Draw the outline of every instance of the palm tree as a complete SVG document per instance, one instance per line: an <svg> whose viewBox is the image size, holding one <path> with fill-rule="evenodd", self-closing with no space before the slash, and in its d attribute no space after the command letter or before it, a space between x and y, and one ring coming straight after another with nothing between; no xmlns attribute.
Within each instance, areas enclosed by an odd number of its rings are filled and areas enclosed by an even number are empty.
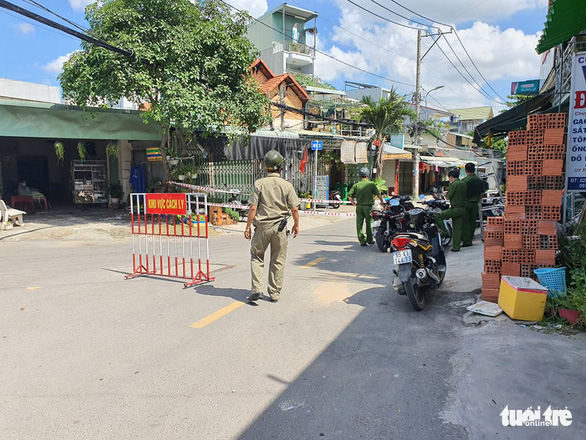
<svg viewBox="0 0 586 440"><path fill-rule="evenodd" d="M382 176L383 166L383 162L382 141L386 135L403 133L404 127L405 117L415 118L415 113L410 107L403 96L399 95L394 89L390 89L388 98L380 98L377 103L370 96L363 96L361 102L367 106L360 111L360 119L373 126L375 130L374 139L374 143L381 145L376 149L375 160L374 162L377 169L377 174Z"/></svg>

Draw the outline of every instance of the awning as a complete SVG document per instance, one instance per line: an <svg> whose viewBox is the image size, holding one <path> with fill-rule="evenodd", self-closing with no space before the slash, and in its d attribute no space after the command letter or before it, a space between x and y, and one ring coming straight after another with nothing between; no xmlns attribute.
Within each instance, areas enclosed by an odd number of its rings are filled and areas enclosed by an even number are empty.
<svg viewBox="0 0 586 440"><path fill-rule="evenodd" d="M411 159L412 155L411 153L402 149L392 146L388 144L384 144L383 149L383 160Z"/></svg>
<svg viewBox="0 0 586 440"><path fill-rule="evenodd" d="M420 161L431 165L445 168L449 168L465 166L465 164L470 162L476 164L476 162L472 160L465 160L455 157L438 157L424 156L420 156Z"/></svg>
<svg viewBox="0 0 586 440"><path fill-rule="evenodd" d="M162 134L161 126L157 122L143 123L140 112L136 111L112 109L97 109L91 114L78 107L65 105L11 100L0 100L0 137L14 137L86 140L111 140L160 141Z"/></svg>
<svg viewBox="0 0 586 440"><path fill-rule="evenodd" d="M586 27L586 1L582 0L553 0L548 12L543 33L536 48L537 53L541 54L554 47L569 40L574 36L582 32Z"/></svg>
<svg viewBox="0 0 586 440"><path fill-rule="evenodd" d="M527 124L527 115L534 113L541 113L551 107L551 101L554 96L553 89L543 94L538 95L523 103L477 126L474 132L473 143L480 145L480 140L489 134L504 134L511 130L524 129Z"/></svg>

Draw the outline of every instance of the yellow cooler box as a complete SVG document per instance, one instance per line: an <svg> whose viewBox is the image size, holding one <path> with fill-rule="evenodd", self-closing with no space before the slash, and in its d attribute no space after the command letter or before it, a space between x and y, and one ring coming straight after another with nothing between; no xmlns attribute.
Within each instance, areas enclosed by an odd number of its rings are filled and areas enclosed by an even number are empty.
<svg viewBox="0 0 586 440"><path fill-rule="evenodd" d="M541 321L543 318L547 297L548 289L542 286L530 278L510 276L502 276L501 280L498 300L498 304L503 311L512 319L531 321Z"/></svg>

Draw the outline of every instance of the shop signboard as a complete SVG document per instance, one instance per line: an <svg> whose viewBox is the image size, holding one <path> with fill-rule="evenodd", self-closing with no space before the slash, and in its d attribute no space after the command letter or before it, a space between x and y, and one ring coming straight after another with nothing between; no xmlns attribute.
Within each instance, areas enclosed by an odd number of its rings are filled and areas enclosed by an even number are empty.
<svg viewBox="0 0 586 440"><path fill-rule="evenodd" d="M146 195L146 214L186 215L187 212L186 193L150 193Z"/></svg>
<svg viewBox="0 0 586 440"><path fill-rule="evenodd" d="M515 82L511 83L511 95L537 95L539 92L540 79L536 79L535 80L531 80Z"/></svg>
<svg viewBox="0 0 586 440"><path fill-rule="evenodd" d="M572 68L571 91L569 107L568 141L566 159L566 187L568 191L586 191L586 52L581 52L574 55Z"/></svg>

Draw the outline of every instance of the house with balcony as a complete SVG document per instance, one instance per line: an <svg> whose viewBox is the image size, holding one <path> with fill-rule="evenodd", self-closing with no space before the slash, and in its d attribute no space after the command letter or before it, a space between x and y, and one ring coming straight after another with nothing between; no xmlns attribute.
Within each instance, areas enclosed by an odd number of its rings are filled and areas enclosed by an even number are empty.
<svg viewBox="0 0 586 440"><path fill-rule="evenodd" d="M445 118L444 121L450 125L450 131L456 132L462 134L466 134L474 131L477 126L494 117L493 109L489 106L483 106L481 107L476 107L456 109L450 109L451 116L449 118Z"/></svg>
<svg viewBox="0 0 586 440"><path fill-rule="evenodd" d="M317 29L316 24L317 13L284 3L276 8L268 12L251 24L248 30L248 38L260 52L260 57L275 75L280 75L285 73L315 75L315 49Z"/></svg>

